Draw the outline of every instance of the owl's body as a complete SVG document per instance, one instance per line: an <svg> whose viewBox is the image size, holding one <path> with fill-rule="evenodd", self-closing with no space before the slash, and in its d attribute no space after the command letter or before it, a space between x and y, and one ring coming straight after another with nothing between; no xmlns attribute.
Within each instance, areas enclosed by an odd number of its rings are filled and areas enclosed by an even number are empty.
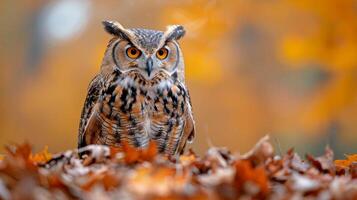
<svg viewBox="0 0 357 200"><path fill-rule="evenodd" d="M174 155L183 151L187 141L191 141L194 136L194 124L189 94L184 82L184 65L181 51L176 40L183 36L185 30L180 26L172 26L165 32L142 29L124 29L120 24L113 22L104 22L106 30L115 36L109 43L103 61L100 73L91 81L80 121L78 148L91 144L103 144L113 146L121 146L124 142L136 147L141 148L147 146L151 140L155 140L159 151L167 155Z"/></svg>

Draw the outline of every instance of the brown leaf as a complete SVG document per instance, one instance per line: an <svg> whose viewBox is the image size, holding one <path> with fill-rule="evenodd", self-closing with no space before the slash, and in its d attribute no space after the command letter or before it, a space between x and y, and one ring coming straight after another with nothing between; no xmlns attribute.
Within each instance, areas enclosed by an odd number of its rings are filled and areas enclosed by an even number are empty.
<svg viewBox="0 0 357 200"><path fill-rule="evenodd" d="M266 135L258 141L258 143L248 152L243 155L242 156L243 159L250 160L254 165L258 165L264 163L264 162L267 158L272 157L274 153L274 149L272 145L269 143L269 139L270 139L268 135Z"/></svg>
<svg viewBox="0 0 357 200"><path fill-rule="evenodd" d="M309 154L306 156L309 162L320 171L324 173L329 173L332 175L336 174L335 173L335 166L333 160L333 151L328 147L326 147L325 150L325 154L322 156L316 158Z"/></svg>
<svg viewBox="0 0 357 200"><path fill-rule="evenodd" d="M357 162L352 162L350 165L350 173L353 179L357 179Z"/></svg>
<svg viewBox="0 0 357 200"><path fill-rule="evenodd" d="M353 199L357 194L355 187L356 183L357 169L354 155L347 156L346 160L332 162L333 154L331 149L327 149L324 155L316 158L310 155L307 156L308 162L302 159L292 149L282 156L273 156L272 147L265 136L250 152L242 156L233 154L226 148L210 148L202 158L191 151L178 157L167 158L157 152L157 147L155 143L150 143L146 149L139 149L124 143L120 148L101 145L90 145L78 150L64 152L54 156L45 164L40 164L46 160L49 153L46 149L38 154L31 154L31 147L27 144L20 145L7 148L7 153L0 163L0 198L7 193L15 194L17 199L32 198L33 191L37 191L35 195L43 195L49 198L78 199L92 196L111 199L123 198L142 199L193 199L197 197L205 199L263 199L320 198ZM339 168L346 170L342 173L338 172ZM334 165L339 176L335 176ZM86 153L81 157L76 153L80 153Z"/></svg>
<svg viewBox="0 0 357 200"><path fill-rule="evenodd" d="M293 153L293 154L290 160L289 166L293 169L301 173L303 173L307 171L310 167L310 165L305 161L303 161L297 153Z"/></svg>

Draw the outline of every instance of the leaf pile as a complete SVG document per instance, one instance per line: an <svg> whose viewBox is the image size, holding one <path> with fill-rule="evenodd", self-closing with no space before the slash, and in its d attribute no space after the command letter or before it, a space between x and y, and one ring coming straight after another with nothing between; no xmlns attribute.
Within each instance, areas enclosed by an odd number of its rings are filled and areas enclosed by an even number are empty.
<svg viewBox="0 0 357 200"><path fill-rule="evenodd" d="M156 153L156 146L153 142L147 149L138 150L126 145L121 148L113 148L105 146L91 145L78 150L71 150L55 155L49 154L46 149L38 154L33 155L28 144L19 145L7 148L7 153L0 161L0 199L239 199L357 199L357 168L356 155L347 156L346 160L333 161L333 151L327 147L324 155L317 157L307 155L305 160L301 159L293 150L289 150L285 155L281 156L274 155L274 151L268 137L263 137L252 150L245 154L233 154L224 148L210 148L204 156L200 157L191 151L181 156L169 158ZM78 155L83 155L81 159Z"/></svg>

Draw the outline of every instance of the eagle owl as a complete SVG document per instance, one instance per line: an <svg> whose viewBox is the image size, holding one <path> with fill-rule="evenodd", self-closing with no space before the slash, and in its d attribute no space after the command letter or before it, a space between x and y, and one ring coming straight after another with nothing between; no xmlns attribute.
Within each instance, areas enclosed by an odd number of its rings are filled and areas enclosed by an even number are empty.
<svg viewBox="0 0 357 200"><path fill-rule="evenodd" d="M168 26L165 32L138 28L127 29L117 22L109 21L104 21L103 24L106 31L114 37L109 42L102 62L100 71L93 79L88 88L88 92L81 115L78 140L78 148L91 144L102 144L112 146L119 146L124 143L139 148L146 147L152 139L156 141L158 152L168 155L175 155L183 152L187 142L191 142L195 134L195 129L189 93L185 84L183 54L177 41L184 36L185 32L183 26L177 25Z"/></svg>

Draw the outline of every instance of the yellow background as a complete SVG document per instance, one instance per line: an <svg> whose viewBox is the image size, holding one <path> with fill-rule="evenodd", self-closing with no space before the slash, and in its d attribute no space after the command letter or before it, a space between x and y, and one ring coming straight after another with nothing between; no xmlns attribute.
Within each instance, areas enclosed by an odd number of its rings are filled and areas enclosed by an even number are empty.
<svg viewBox="0 0 357 200"><path fill-rule="evenodd" d="M187 30L187 34L180 42L182 46L186 63L186 76L191 95L197 127L197 136L192 148L201 153L209 146L227 146L233 151L247 151L262 135L271 134L273 142L279 151L285 151L291 146L302 152L322 153L324 145L329 144L340 157L345 153L356 153L357 147L357 2L350 0L275 0L175 1L153 0L149 1L115 0L100 1L96 0L19 1L1 0L0 8L0 145L28 140L37 150L48 144L51 153L76 147L79 118L88 83L98 71L105 48L110 37L103 29L101 21L105 19L117 20L126 27L140 27L164 30L167 24L183 24Z"/></svg>

